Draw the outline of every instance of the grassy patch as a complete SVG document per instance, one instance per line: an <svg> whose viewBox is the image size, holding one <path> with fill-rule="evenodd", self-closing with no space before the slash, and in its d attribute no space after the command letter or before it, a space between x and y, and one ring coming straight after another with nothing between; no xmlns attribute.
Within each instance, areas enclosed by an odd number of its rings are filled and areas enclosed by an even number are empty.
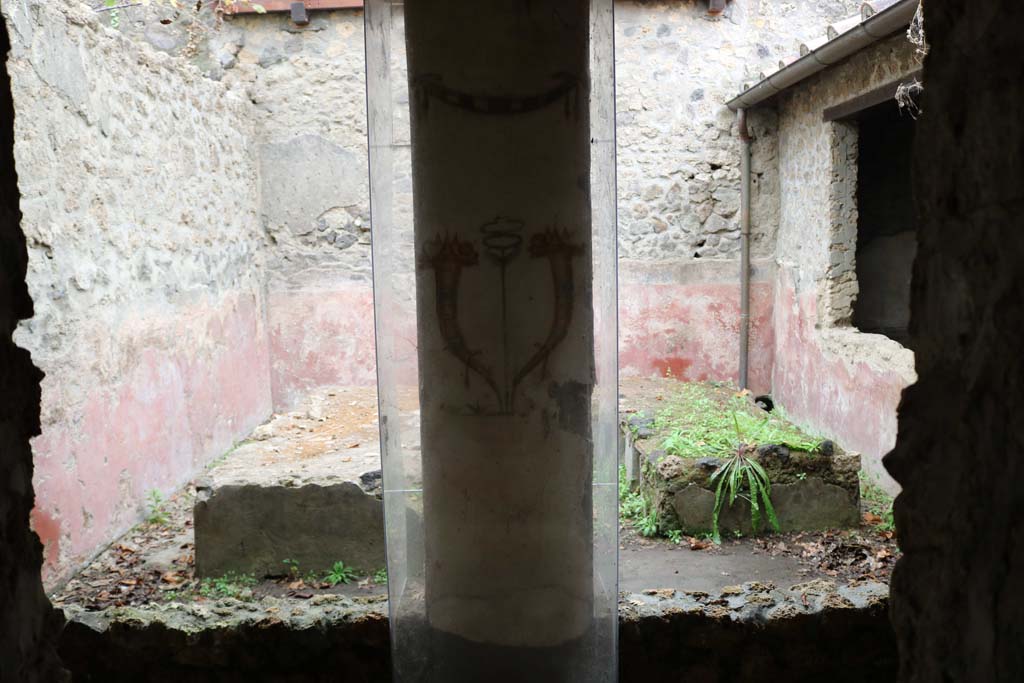
<svg viewBox="0 0 1024 683"><path fill-rule="evenodd" d="M655 432L666 434L660 446L669 454L687 458L712 457L724 458L734 456L739 443L784 445L793 450L812 452L820 445L821 440L806 433L788 422L777 408L771 413L764 412L752 403L749 392L737 392L721 382L681 383L672 396L666 397L666 405L655 416Z"/></svg>
<svg viewBox="0 0 1024 683"><path fill-rule="evenodd" d="M251 597L252 593L251 589L259 583L252 574L238 574L230 572L221 577L202 579L198 588L198 592L201 596L214 599L225 598L245 599Z"/></svg>

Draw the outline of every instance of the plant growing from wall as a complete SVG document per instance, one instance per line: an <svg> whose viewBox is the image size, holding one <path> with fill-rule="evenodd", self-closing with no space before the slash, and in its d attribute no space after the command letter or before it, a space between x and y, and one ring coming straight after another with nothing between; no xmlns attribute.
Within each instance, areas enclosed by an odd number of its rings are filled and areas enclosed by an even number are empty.
<svg viewBox="0 0 1024 683"><path fill-rule="evenodd" d="M731 457L711 475L711 483L717 483L715 490L715 501L712 518L712 536L716 545L721 543L719 524L721 510L727 502L730 508L738 498L748 501L751 508L752 528L755 533L759 531L765 519L776 533L780 528L770 497L771 485L768 473L752 456L756 451L745 443L734 411L733 416L737 439L740 443Z"/></svg>

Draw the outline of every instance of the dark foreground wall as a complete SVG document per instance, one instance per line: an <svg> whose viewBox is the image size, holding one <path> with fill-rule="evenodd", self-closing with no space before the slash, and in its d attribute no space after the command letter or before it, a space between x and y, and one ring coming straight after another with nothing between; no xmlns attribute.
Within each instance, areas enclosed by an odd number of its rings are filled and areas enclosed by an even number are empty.
<svg viewBox="0 0 1024 683"><path fill-rule="evenodd" d="M182 605L109 614L80 614L70 621L62 639L60 653L77 681L111 683L293 683L383 683L390 680L390 653L386 604L356 608L318 604L316 598L305 607L282 605L274 615L242 605ZM809 583L803 599L773 607L770 593L747 594L745 606L736 608L736 597L664 599L646 594L627 596L620 617L620 683L768 683L778 681L789 683L888 683L896 678L897 656L884 598L855 608L841 592L815 592ZM222 613L220 624L210 625L211 613Z"/></svg>
<svg viewBox="0 0 1024 683"><path fill-rule="evenodd" d="M4 64L10 47L6 26L0 18L0 680L22 683L59 681L64 678L52 646L62 619L50 606L43 591L39 572L42 548L37 536L29 528L29 515L33 505L32 473L33 467L29 438L39 432L40 381L43 374L34 367L27 351L16 347L11 336L18 320L32 316L33 306L25 282L27 258L25 240L20 225L19 196L13 158L13 110L9 78Z"/></svg>
<svg viewBox="0 0 1024 683"><path fill-rule="evenodd" d="M1024 322L1024 96L1024 51L1020 50L1024 7L1018 0L954 1L924 2L928 40L933 47L925 66L925 91L915 150L915 202L919 215L920 248L914 272L911 331L920 380L905 392L900 409L898 445L885 464L904 489L896 504L896 521L904 554L893 576L892 613L901 651L902 681L1024 681L1024 439L1024 363L1022 357Z"/></svg>

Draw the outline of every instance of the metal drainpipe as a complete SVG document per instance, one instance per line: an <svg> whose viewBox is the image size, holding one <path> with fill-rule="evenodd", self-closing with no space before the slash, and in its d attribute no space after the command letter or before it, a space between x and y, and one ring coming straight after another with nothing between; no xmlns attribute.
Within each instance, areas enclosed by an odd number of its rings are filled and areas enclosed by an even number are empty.
<svg viewBox="0 0 1024 683"><path fill-rule="evenodd" d="M746 390L748 384L749 338L750 316L750 238L751 138L747 127L746 110L741 107L738 111L738 130L741 143L741 218L740 325L739 354L739 387Z"/></svg>

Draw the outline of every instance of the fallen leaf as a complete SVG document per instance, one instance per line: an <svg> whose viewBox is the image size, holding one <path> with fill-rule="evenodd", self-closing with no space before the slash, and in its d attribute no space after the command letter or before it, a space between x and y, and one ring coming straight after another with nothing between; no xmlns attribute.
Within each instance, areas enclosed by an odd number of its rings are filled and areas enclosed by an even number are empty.
<svg viewBox="0 0 1024 683"><path fill-rule="evenodd" d="M872 525L882 524L883 520L880 516L870 512L865 512L863 515L863 519L865 523Z"/></svg>
<svg viewBox="0 0 1024 683"><path fill-rule="evenodd" d="M702 540L694 537L687 537L687 539L690 549L694 551L698 551L706 549L712 545L711 541L706 539Z"/></svg>
<svg viewBox="0 0 1024 683"><path fill-rule="evenodd" d="M350 445L346 448L353 449L358 447L362 444L358 443L355 443Z"/></svg>

